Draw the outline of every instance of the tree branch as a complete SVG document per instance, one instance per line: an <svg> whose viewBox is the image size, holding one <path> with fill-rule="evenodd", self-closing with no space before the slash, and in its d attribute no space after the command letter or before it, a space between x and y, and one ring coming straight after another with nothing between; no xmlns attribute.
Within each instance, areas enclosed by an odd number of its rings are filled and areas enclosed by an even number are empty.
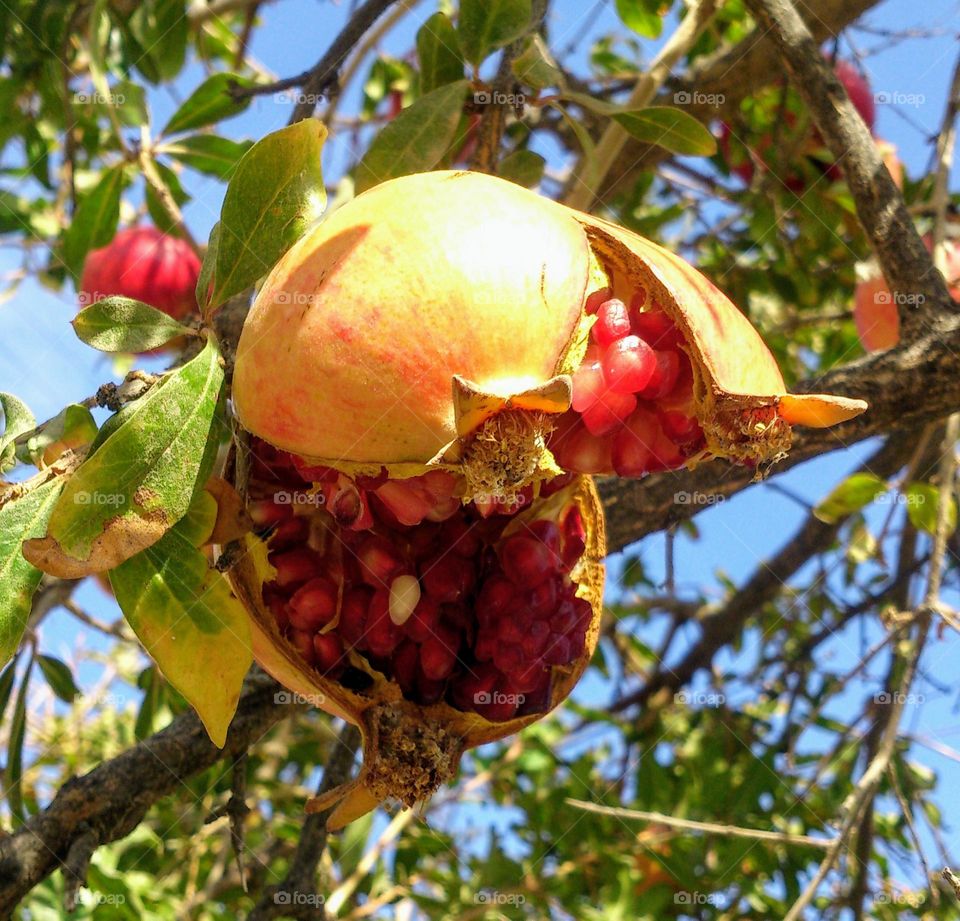
<svg viewBox="0 0 960 921"><path fill-rule="evenodd" d="M272 725L291 712L289 704L276 702L277 684L257 670L249 676L223 751L214 746L193 710L176 717L168 727L84 775L66 781L49 805L10 835L0 839L0 917L8 917L21 898L55 870L62 867L68 873L78 854L77 842L94 836L100 845L125 837L141 822L150 806L179 787L182 781L217 763L222 758L236 759L262 738Z"/></svg>

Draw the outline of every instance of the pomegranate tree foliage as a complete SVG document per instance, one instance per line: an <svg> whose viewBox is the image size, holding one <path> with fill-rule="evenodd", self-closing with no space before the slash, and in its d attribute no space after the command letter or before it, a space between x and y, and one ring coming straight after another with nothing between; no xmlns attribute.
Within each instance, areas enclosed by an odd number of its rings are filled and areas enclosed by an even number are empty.
<svg viewBox="0 0 960 921"><path fill-rule="evenodd" d="M252 654L243 612L202 548L232 531L227 504L207 478L229 435L224 361L232 353L229 323L208 335L213 309L240 299L325 209L320 146L354 130L353 165L337 197L407 172L472 164L561 198L567 165L605 189L602 209L633 230L669 243L722 285L763 333L791 382L814 376L860 355L850 310L857 262L870 254L845 183L827 175L802 102L772 71L749 83L728 78L717 99L704 103L681 77L744 41L752 26L739 2L725 3L675 67L678 86L639 106L626 100L661 30L674 29L677 3L617 0L621 22L572 50L561 3L538 28L543 3L469 0L407 13L419 25L409 54L372 53L344 69L363 91L357 107L329 93L318 114L257 140L233 136L230 120L275 86L246 49L261 22L257 4L153 3L14 3L0 8L4 173L0 183L0 230L22 245L24 270L72 298L86 255L110 242L128 211L190 240L180 209L210 180L224 183L221 219L207 243L196 294L209 324L179 323L139 302L110 297L84 309L73 325L83 342L106 352L138 353L173 341L171 370L161 378L136 377L39 425L16 395L2 394L0 517L0 644L7 831L15 832L41 815L65 780L105 764L194 706L215 743L223 744ZM295 706L238 761L187 771L134 828L95 828L93 859L75 855L76 822L30 885L15 861L0 862L0 902L9 912L20 898L31 919L56 918L76 899L78 917L314 917L406 909L427 917L780 918L790 910L825 855L817 845L673 827L667 818L586 812L571 800L733 827L828 839L897 710L917 584L929 561L932 532L955 527L955 505L940 502L941 425L895 434L870 470L822 487L823 501L742 586L720 577L721 596L679 569L663 584L650 552L630 549L610 601L587 692L519 737L467 754L459 782L441 791L421 815L376 813L327 838L304 823L303 802L316 789L316 769L338 753L337 725L321 711ZM924 875L950 862L941 778L927 767L924 750L902 735L810 910L810 917L956 918L956 895ZM77 631L102 629L114 611L84 612L69 600L78 579L107 572L125 619L112 624L101 674L132 691L136 707L89 675L51 655L45 619L61 604L78 616ZM716 116L727 120L736 153L763 151L749 188L730 170L709 129ZM907 176L903 193L925 232L937 206L932 175ZM600 170L597 144L614 120L631 138L614 167ZM365 33L359 29L328 73L305 74L295 85L321 95L334 87L332 74ZM171 84L183 101L162 128L150 120L150 104ZM931 667L924 694L953 693L953 673ZM253 810L229 833L231 792ZM327 9L303 8L313 30L327 36ZM831 8L816 28L858 28ZM945 586L955 587L955 542L942 563ZM675 539L697 542L696 524L686 519ZM97 404L114 411L99 427L89 409ZM103 791L107 802L133 793L120 785ZM951 642L947 626L929 644ZM17 298L4 309L31 309Z"/></svg>

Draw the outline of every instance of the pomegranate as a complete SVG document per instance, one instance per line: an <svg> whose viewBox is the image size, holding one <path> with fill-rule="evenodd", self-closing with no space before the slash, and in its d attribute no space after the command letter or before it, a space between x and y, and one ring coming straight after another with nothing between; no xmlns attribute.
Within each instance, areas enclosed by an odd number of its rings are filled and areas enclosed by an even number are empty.
<svg viewBox="0 0 960 921"><path fill-rule="evenodd" d="M153 226L136 226L120 230L108 245L89 253L84 264L80 286L80 304L85 307L107 296L124 296L142 301L179 320L196 310L195 289L200 269L200 260L189 245L184 240L164 234Z"/></svg>
<svg viewBox="0 0 960 921"><path fill-rule="evenodd" d="M358 502L347 479L386 475L393 481L432 470L453 476L452 497L484 502L513 501L530 485L568 469L612 473L612 465L557 458L558 437L575 437L581 424L592 438L612 438L636 412L673 413L697 421L703 432L685 435L682 457L658 447L661 465L673 466L711 454L752 462L776 454L789 444L790 423L828 424L861 411L866 404L829 397L788 395L776 363L749 322L714 286L682 260L636 234L547 200L502 179L466 172L439 172L402 177L376 187L339 209L291 249L268 276L246 321L238 348L232 396L242 425L272 445L340 475L336 502Z"/></svg>
<svg viewBox="0 0 960 921"><path fill-rule="evenodd" d="M726 122L720 124L719 148L731 171L748 185L752 182L755 172L755 162L765 167L764 157L768 157L774 143L773 136L768 133L761 136L752 151L743 145L735 142L730 126ZM837 60L834 64L834 71L854 105L872 133L874 128L876 112L874 96L869 84L857 68L849 61ZM824 142L815 128L800 152L806 155L814 166L820 170L833 182L843 174L833 160L824 161L822 157ZM807 185L801 174L789 173L783 180L785 185L796 194L801 194ZM785 126L792 131L796 126L796 116L788 110L784 117Z"/></svg>
<svg viewBox="0 0 960 921"><path fill-rule="evenodd" d="M340 802L330 819L331 827L347 823L390 795L412 806L454 775L464 749L509 735L538 719L567 696L585 669L597 641L602 587L603 524L598 499L589 477L563 476L546 483L537 501L493 510L468 502L445 503L431 472L401 482L378 478L354 484L365 512L343 519L330 501L342 487L339 473L305 466L298 458L255 439L246 493L255 531L247 537L249 552L229 573L238 595L250 611L256 658L273 676L317 705L362 726L366 760L357 780L313 803L313 809ZM435 497L429 516L414 524L403 523L404 512L416 507L425 493Z"/></svg>
<svg viewBox="0 0 960 921"><path fill-rule="evenodd" d="M390 795L412 805L453 774L464 749L511 734L563 701L585 668L597 641L605 550L602 513L588 473L615 472L636 477L717 455L752 465L787 448L792 424L828 425L862 411L863 402L819 395L789 396L775 361L745 317L710 283L682 260L631 232L557 204L501 179L467 172L436 172L388 181L340 208L289 251L265 280L240 337L233 382L233 404L253 446L235 478L256 528L230 578L252 617L256 658L279 681L362 728L365 763L357 779L314 802L315 810L337 804L329 824L343 825Z"/></svg>
<svg viewBox="0 0 960 921"><path fill-rule="evenodd" d="M881 351L896 347L900 338L900 324L897 304L875 261L858 265L858 273L861 277L856 287L853 311L853 316L860 341L866 351ZM946 279L951 296L956 300L960 300L960 238L949 238L945 241ZM923 240L929 250L931 246L931 238L927 234Z"/></svg>

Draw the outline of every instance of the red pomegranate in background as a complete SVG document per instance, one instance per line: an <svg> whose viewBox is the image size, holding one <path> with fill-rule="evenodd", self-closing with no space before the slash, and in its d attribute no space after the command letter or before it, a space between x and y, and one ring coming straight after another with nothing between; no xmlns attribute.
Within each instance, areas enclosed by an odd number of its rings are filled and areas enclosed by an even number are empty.
<svg viewBox="0 0 960 921"><path fill-rule="evenodd" d="M734 144L732 129L725 121L720 127L719 148L732 173L736 175L748 185L752 182L755 171L755 160L766 166L764 159L775 142L771 134L765 134L748 149L744 143ZM873 134L876 115L874 95L868 82L855 66L847 61L839 60L834 63L834 71L854 105ZM841 176L840 168L833 162L825 162L814 153L824 146L822 138L815 128L811 134L809 143L801 148L800 153L809 157L832 182ZM784 184L797 194L803 191L805 183L801 175L788 175L784 180ZM793 129L797 119L793 113L787 112L784 119L787 129Z"/></svg>
<svg viewBox="0 0 960 921"><path fill-rule="evenodd" d="M142 301L179 320L197 309L195 290L201 263L193 249L182 239L164 234L153 226L135 226L119 231L108 245L89 253L84 264L80 286L80 305L85 307L108 296L124 296Z"/></svg>

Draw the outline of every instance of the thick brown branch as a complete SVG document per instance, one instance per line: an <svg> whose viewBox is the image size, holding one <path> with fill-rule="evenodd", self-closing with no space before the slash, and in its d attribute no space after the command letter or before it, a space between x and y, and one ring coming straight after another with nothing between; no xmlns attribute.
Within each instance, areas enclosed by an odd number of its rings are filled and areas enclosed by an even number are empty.
<svg viewBox="0 0 960 921"><path fill-rule="evenodd" d="M101 844L125 837L139 824L152 804L177 789L184 780L217 763L221 758L235 759L260 740L273 724L291 712L290 705L276 702L277 684L256 672L242 697L223 751L212 744L199 720L192 711L180 715L168 727L115 758L102 763L88 773L65 783L48 807L0 842L0 917L8 917L22 897L55 870L75 862L77 841L95 838Z"/></svg>

